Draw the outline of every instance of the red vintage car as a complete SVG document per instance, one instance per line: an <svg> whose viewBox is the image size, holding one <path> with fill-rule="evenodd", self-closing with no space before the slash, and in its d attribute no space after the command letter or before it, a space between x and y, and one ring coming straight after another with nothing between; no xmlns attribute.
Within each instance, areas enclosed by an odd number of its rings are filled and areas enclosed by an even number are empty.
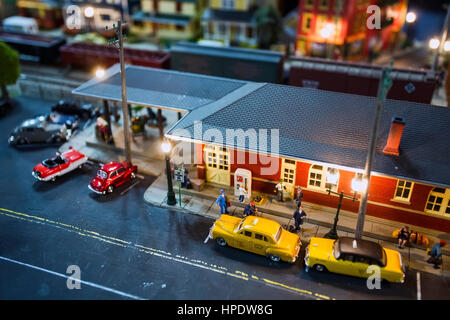
<svg viewBox="0 0 450 320"><path fill-rule="evenodd" d="M110 162L104 165L98 170L97 174L93 179L89 185L89 189L96 193L101 194L112 193L114 189L136 177L137 167L126 161L121 163L119 162Z"/></svg>
<svg viewBox="0 0 450 320"><path fill-rule="evenodd" d="M61 154L57 153L55 157L46 159L36 166L34 168L32 174L36 179L43 181L55 181L56 178L76 169L81 167L85 163L89 160L85 155L74 149L70 148L69 150Z"/></svg>

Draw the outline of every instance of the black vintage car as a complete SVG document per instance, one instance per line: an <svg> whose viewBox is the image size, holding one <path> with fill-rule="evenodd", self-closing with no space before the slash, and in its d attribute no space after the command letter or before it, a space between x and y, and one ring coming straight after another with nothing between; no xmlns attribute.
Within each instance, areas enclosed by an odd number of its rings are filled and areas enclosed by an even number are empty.
<svg viewBox="0 0 450 320"><path fill-rule="evenodd" d="M68 140L71 134L71 129L68 130L66 124L60 124L51 122L47 116L40 116L33 119L26 120L20 125L14 129L9 138L8 141L11 145L17 145L45 143L51 144L56 143L60 143Z"/></svg>
<svg viewBox="0 0 450 320"><path fill-rule="evenodd" d="M51 111L66 115L76 115L81 118L83 119L87 119L93 117L92 105L90 104L85 104L80 106L76 103L72 101L62 100L60 100L60 101L51 107Z"/></svg>

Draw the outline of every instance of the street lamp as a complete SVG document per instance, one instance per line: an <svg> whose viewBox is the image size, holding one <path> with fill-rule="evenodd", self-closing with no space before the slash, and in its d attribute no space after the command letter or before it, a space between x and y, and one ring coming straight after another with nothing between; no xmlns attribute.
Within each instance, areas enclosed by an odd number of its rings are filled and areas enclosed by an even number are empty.
<svg viewBox="0 0 450 320"><path fill-rule="evenodd" d="M102 78L103 78L105 74L105 70L101 68L97 68L99 69L96 69L95 73L96 77L101 79Z"/></svg>
<svg viewBox="0 0 450 320"><path fill-rule="evenodd" d="M177 203L173 189L172 178L171 170L170 161L169 155L172 147L170 142L166 140L166 141L163 142L161 146L163 151L165 155L166 169L167 181L168 185L167 200L167 204L170 205L174 205Z"/></svg>
<svg viewBox="0 0 450 320"><path fill-rule="evenodd" d="M94 8L92 7L86 7L84 11L84 14L86 18L92 18L94 15Z"/></svg>
<svg viewBox="0 0 450 320"><path fill-rule="evenodd" d="M438 49L438 48L440 44L440 43L439 39L435 38L431 38L433 39L430 39L429 44L429 48L433 50Z"/></svg>
<svg viewBox="0 0 450 320"><path fill-rule="evenodd" d="M333 226L330 230L324 237L330 239L338 239L337 229L337 225L338 221L343 198L353 199L351 200L354 201L356 200L356 194L357 190L353 190L355 191L353 196L345 195L343 191L339 193L331 190L330 186L327 190L328 194L330 195L331 193L339 196L339 201L335 217ZM339 178L339 172L338 170L333 168L329 168L326 175L327 181L330 185L332 184L336 184Z"/></svg>
<svg viewBox="0 0 450 320"><path fill-rule="evenodd" d="M417 17L415 13L415 12L410 11L412 12L408 12L406 16L406 22L410 24L415 22Z"/></svg>
<svg viewBox="0 0 450 320"><path fill-rule="evenodd" d="M444 44L444 51L448 52L449 50L450 52L450 41L446 41Z"/></svg>

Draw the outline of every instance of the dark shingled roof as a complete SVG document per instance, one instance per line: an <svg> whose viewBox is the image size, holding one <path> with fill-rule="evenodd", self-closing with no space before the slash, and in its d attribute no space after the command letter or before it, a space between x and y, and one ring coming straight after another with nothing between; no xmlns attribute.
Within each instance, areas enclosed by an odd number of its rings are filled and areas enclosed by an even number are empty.
<svg viewBox="0 0 450 320"><path fill-rule="evenodd" d="M220 130L225 139L227 129L243 130L238 136L245 138L245 130L279 129L279 150L274 155L326 164L350 170L364 170L370 134L375 116L376 98L314 89L244 81L135 66L126 66L128 103L143 105L183 112L189 112L168 131L167 136L174 138L194 138L194 121L202 121L201 133L213 128ZM372 170L377 173L450 188L450 108L395 100L386 100L382 111L374 161ZM92 98L121 101L120 68L116 65L107 70L104 79L92 79L74 90L74 94ZM400 145L400 156L385 155L381 152L386 143L393 117L403 117L406 123ZM242 146L235 140L228 147L249 149L248 138ZM203 134L197 141L214 142L213 137L206 139ZM269 131L267 151L273 153ZM180 133L179 129L185 129L184 133Z"/></svg>
<svg viewBox="0 0 450 320"><path fill-rule="evenodd" d="M169 131L167 135L172 135L175 129L185 128L193 135L194 120L202 120L202 132L212 128L218 128L226 138L226 129L279 129L280 142L278 155L339 166L351 169L363 170L365 166L370 134L375 115L376 98L318 90L309 88L294 87L271 84L265 84L248 90L246 96L242 95L226 103L220 100L205 107L200 108L187 115ZM434 106L404 101L386 100L381 117L373 170L378 173L439 185L450 186L450 129L450 108ZM400 156L389 156L382 153L387 140L393 116L404 118L406 123L400 145ZM228 147L239 147L236 140ZM247 138L244 148L250 147ZM269 138L267 151L271 150ZM252 84L247 84L242 90Z"/></svg>
<svg viewBox="0 0 450 320"><path fill-rule="evenodd" d="M353 254L359 256L364 257L375 260L383 264L383 249L381 245L375 242L367 240L361 239L356 239L348 237L342 237L337 240L337 244L339 248L339 254ZM353 246L355 240L356 244L356 247Z"/></svg>
<svg viewBox="0 0 450 320"><path fill-rule="evenodd" d="M206 76L188 73L150 68L131 65L126 65L127 99L129 103L150 106L178 111L189 111L222 98L247 83L244 81ZM103 79L92 79L73 90L73 94L91 98L103 99L115 101L122 101L121 88L121 77L119 64L116 64L107 70Z"/></svg>

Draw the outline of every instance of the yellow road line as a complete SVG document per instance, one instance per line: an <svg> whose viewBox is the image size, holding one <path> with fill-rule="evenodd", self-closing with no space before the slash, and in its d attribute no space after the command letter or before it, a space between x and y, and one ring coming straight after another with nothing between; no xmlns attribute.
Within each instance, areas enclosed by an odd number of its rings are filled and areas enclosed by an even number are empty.
<svg viewBox="0 0 450 320"><path fill-rule="evenodd" d="M103 235L93 231L87 230L74 226L40 217L13 211L8 209L0 208L0 214L6 216L21 220L42 224L46 223L51 226L67 231L75 233L81 236L99 240L110 244L125 247L133 248L145 253L166 259L186 264L215 272L221 274L248 281L249 279L248 274L240 271L235 271L235 273L228 272L226 267L209 264L206 262L199 260L190 259L186 257L177 255L173 258L172 254L161 250L147 247L127 241ZM329 300L330 298L327 296L290 286L264 278L261 281L259 277L252 275L251 279L256 281L268 283L273 286L287 289L295 293L299 293L303 295Z"/></svg>

